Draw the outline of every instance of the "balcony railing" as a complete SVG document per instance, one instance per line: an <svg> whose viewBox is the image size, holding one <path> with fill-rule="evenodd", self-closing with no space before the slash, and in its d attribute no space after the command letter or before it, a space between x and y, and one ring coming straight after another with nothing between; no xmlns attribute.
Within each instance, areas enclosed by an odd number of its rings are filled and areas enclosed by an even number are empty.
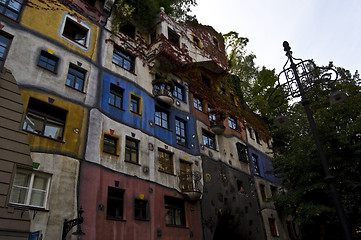
<svg viewBox="0 0 361 240"><path fill-rule="evenodd" d="M200 172L196 171L191 172L187 172L181 171L179 174L179 181L180 179L179 185L181 190L183 194L187 195L188 198L193 201L199 200L202 194L202 186L201 179L202 177Z"/></svg>
<svg viewBox="0 0 361 240"><path fill-rule="evenodd" d="M173 87L165 83L154 83L153 86L153 94L157 101L159 101L163 103L168 106L170 106L173 104L174 100L172 93L173 93Z"/></svg>

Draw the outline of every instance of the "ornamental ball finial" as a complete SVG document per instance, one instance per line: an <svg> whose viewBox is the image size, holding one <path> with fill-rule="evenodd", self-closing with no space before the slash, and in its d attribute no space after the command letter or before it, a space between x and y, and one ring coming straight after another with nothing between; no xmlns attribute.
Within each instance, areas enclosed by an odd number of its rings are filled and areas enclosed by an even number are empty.
<svg viewBox="0 0 361 240"><path fill-rule="evenodd" d="M160 7L160 11L163 12L165 11L165 8L164 7Z"/></svg>
<svg viewBox="0 0 361 240"><path fill-rule="evenodd" d="M283 42L284 51L288 52L289 50L290 52L291 47L290 47L288 42L286 41Z"/></svg>

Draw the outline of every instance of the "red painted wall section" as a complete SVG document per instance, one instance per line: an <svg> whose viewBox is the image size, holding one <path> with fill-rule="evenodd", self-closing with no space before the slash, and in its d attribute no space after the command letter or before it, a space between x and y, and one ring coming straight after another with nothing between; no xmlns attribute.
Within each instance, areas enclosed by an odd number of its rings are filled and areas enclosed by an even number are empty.
<svg viewBox="0 0 361 240"><path fill-rule="evenodd" d="M82 229L85 234L82 238L83 240L98 239L111 240L150 239L174 240L187 239L202 239L202 234L201 213L199 201L195 202L188 202L179 192L152 182L142 180L136 177L125 175L108 170L98 165L95 165L88 162L83 162L81 168L79 195L80 206L84 209ZM178 227L166 226L165 217L164 196L169 196L184 199L185 207L186 227ZM124 220L113 220L107 219L107 198L108 186L115 187L115 181L119 181L119 188L125 190L124 195ZM140 199L144 195L144 200L148 200L150 217L148 221L134 219L134 198ZM161 232L161 237L157 237L157 230ZM101 209L100 205L104 205L103 209Z"/></svg>

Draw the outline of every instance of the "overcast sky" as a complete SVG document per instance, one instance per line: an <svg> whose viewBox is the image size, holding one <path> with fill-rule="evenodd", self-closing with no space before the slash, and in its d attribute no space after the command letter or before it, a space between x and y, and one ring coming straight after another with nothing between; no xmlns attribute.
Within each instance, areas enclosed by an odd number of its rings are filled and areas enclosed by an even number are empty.
<svg viewBox="0 0 361 240"><path fill-rule="evenodd" d="M192 14L196 15L199 22L204 25L210 25L217 31L224 34L230 31L236 31L243 37L248 37L250 41L247 47L248 51L254 53L257 57L256 62L257 66L265 66L270 69L276 69L276 73L280 72L287 60L282 44L285 40L289 42L294 57L305 59L314 59L317 65L326 65L332 60L334 65L348 69L353 73L357 70L361 71L361 27L361 0L197 0L198 5L193 10Z"/></svg>

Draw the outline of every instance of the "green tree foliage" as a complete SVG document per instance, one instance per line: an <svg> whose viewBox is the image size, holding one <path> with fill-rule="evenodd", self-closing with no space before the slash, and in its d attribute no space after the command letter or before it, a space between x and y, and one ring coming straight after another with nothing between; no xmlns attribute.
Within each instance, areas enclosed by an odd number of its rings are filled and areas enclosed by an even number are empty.
<svg viewBox="0 0 361 240"><path fill-rule="evenodd" d="M276 172L283 176L286 192L275 197L276 205L282 210L285 215L291 214L300 226L303 239L342 239L342 234L333 203L327 185L324 181L324 175L320 159L302 104L298 103L290 107L288 114L292 122L285 126L273 129L274 149L278 154L273 163ZM337 87L348 94L348 98L344 102L329 106L328 97L332 92L321 85L314 87L308 92L308 96L324 149L330 164L330 170L337 180L337 187L351 227L355 238L361 236L356 234L355 226L361 227L361 180L360 176L361 168L361 111L359 105L361 101L361 89L357 76L353 76L346 69L338 68L341 78L337 83Z"/></svg>
<svg viewBox="0 0 361 240"><path fill-rule="evenodd" d="M119 28L121 26L132 20L139 26L142 26L147 29L153 26L155 17L160 11L160 7L163 7L168 15L179 21L196 21L195 16L190 15L191 7L197 5L196 0L132 0L118 0L115 4L113 9L112 18L112 30L116 32Z"/></svg>

